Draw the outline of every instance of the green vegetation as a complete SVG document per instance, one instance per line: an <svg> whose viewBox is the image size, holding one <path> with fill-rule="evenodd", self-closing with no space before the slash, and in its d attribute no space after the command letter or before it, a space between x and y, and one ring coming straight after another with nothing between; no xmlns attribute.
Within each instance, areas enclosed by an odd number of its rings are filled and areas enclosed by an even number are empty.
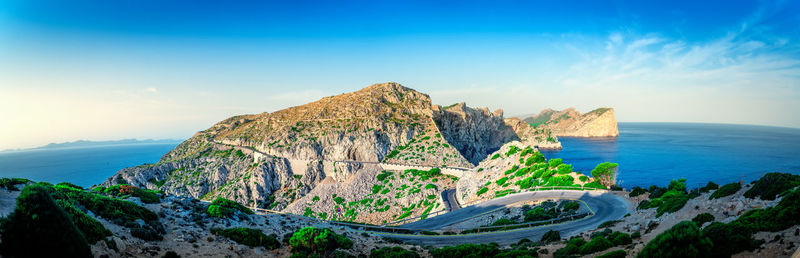
<svg viewBox="0 0 800 258"><path fill-rule="evenodd" d="M629 197L633 197L638 196L645 193L647 191L644 188L640 187L636 186L638 187L634 187L629 194Z"/></svg>
<svg viewBox="0 0 800 258"><path fill-rule="evenodd" d="M500 157L500 154L498 153L496 154L494 154L491 158L492 160L496 159Z"/></svg>
<svg viewBox="0 0 800 258"><path fill-rule="evenodd" d="M521 150L517 147L518 146L512 145L509 148L509 149L505 154L506 157L510 157L510 156L515 154Z"/></svg>
<svg viewBox="0 0 800 258"><path fill-rule="evenodd" d="M222 218L226 218L233 217L238 212L246 214L254 214L254 212L248 208L238 203L221 197L217 197L209 206L206 211L209 216Z"/></svg>
<svg viewBox="0 0 800 258"><path fill-rule="evenodd" d="M610 252L597 256L597 258L625 258L627 255L628 254L624 251L626 250L615 250Z"/></svg>
<svg viewBox="0 0 800 258"><path fill-rule="evenodd" d="M68 201L64 200L54 200L69 216L89 243L95 243L106 238L107 236L111 236L113 234L108 230L98 221L81 211Z"/></svg>
<svg viewBox="0 0 800 258"><path fill-rule="evenodd" d="M657 208L657 217L659 217L665 213L672 213L679 210L688 202L689 198L686 192L685 179L680 179L678 180L672 180L665 193L661 194L656 198L649 202L649 208ZM654 198L654 193L657 188L651 187L654 191L651 191L651 198ZM643 208L642 205L644 201L638 206Z"/></svg>
<svg viewBox="0 0 800 258"><path fill-rule="evenodd" d="M64 196L57 199L69 200L70 202L79 204L83 207L91 211L95 214L111 221L119 225L123 225L128 222L133 222L138 219L142 219L146 222L157 220L158 216L150 210L139 206L131 202L108 197L65 186L57 186L52 189L57 190L59 196Z"/></svg>
<svg viewBox="0 0 800 258"><path fill-rule="evenodd" d="M479 189L476 194L477 195L479 196L487 192L488 190L488 188L486 187L482 187L484 188Z"/></svg>
<svg viewBox="0 0 800 258"><path fill-rule="evenodd" d="M583 245L579 248L579 252L584 255L590 254L608 249L614 246L614 244L606 238L602 236L598 236L593 238L587 243Z"/></svg>
<svg viewBox="0 0 800 258"><path fill-rule="evenodd" d="M393 247L383 247L379 249L375 249L371 250L369 257L372 258L417 258L421 256L415 252L408 250L398 246Z"/></svg>
<svg viewBox="0 0 800 258"><path fill-rule="evenodd" d="M705 223L714 221L715 217L712 214L708 213L702 213L697 215L691 220L694 222L699 226L701 226Z"/></svg>
<svg viewBox="0 0 800 258"><path fill-rule="evenodd" d="M527 249L524 245L515 249L500 249L497 244L491 243L493 244L462 244L455 246L449 246L430 250L430 255L435 258L452 258L475 257L494 257L498 258L503 257L538 257L538 254L535 249Z"/></svg>
<svg viewBox="0 0 800 258"><path fill-rule="evenodd" d="M561 240L560 232L559 231L549 230L543 235L540 241L543 243L556 242Z"/></svg>
<svg viewBox="0 0 800 258"><path fill-rule="evenodd" d="M382 172L376 176L377 180L379 181L383 181L388 177L392 175L393 173L389 171L384 171L380 171Z"/></svg>
<svg viewBox="0 0 800 258"><path fill-rule="evenodd" d="M352 247L353 241L326 228L322 229L310 227L305 227L293 233L289 241L293 255L293 256L298 255L298 257L307 257L313 255L327 257L332 252L337 249L348 249Z"/></svg>
<svg viewBox="0 0 800 258"><path fill-rule="evenodd" d="M616 246L632 244L632 239L631 235L621 232L615 231L607 236L607 238Z"/></svg>
<svg viewBox="0 0 800 258"><path fill-rule="evenodd" d="M762 200L775 200L777 196L781 195L783 193L800 185L800 175L794 175L787 173L769 173L764 176L755 182L753 186L749 190L744 193L744 196L748 198L754 198L759 195Z"/></svg>
<svg viewBox="0 0 800 258"><path fill-rule="evenodd" d="M0 178L0 187L5 188L10 191L15 191L20 190L15 186L21 184L26 184L32 181L22 178Z"/></svg>
<svg viewBox="0 0 800 258"><path fill-rule="evenodd" d="M710 257L713 255L712 248L714 245L710 239L704 235L695 223L688 221L684 221L677 224L671 228L661 233L648 243L637 256L642 258L653 257L663 258L664 257Z"/></svg>
<svg viewBox="0 0 800 258"><path fill-rule="evenodd" d="M280 243L277 240L275 235L269 236L262 233L262 230L240 227L235 228L222 229L218 228L212 228L210 233L220 236L226 237L238 243L252 247L261 246L271 250L280 247Z"/></svg>
<svg viewBox="0 0 800 258"><path fill-rule="evenodd" d="M616 163L605 162L597 165L591 172L592 177L599 183L607 187L609 187L616 184L616 169L619 165Z"/></svg>
<svg viewBox="0 0 800 258"><path fill-rule="evenodd" d="M734 194L741 189L741 184L737 182L733 182L735 183L731 183L724 185L710 195L709 200L714 199L725 197Z"/></svg>
<svg viewBox="0 0 800 258"><path fill-rule="evenodd" d="M127 198L128 196L137 197L144 203L155 203L160 202L160 198L158 193L154 191L145 189L141 189L137 187L125 184L120 184L111 186L105 188L103 192L107 195L122 198ZM61 183L56 186L64 186Z"/></svg>
<svg viewBox="0 0 800 258"><path fill-rule="evenodd" d="M720 186L711 181L709 181L706 186L700 188L699 191L703 193L709 192L709 191L718 189L719 187Z"/></svg>
<svg viewBox="0 0 800 258"><path fill-rule="evenodd" d="M8 217L0 219L0 232L2 232L2 238L0 242L0 255L7 257L93 257L90 248L84 236L73 222L70 217L62 208L57 205L46 186L35 184L24 187L17 199L17 204L14 210Z"/></svg>

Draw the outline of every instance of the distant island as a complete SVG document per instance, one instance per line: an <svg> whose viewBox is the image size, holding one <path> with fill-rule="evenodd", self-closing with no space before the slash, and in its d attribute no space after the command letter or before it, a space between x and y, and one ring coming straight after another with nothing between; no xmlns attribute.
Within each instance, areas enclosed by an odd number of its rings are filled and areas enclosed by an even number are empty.
<svg viewBox="0 0 800 258"><path fill-rule="evenodd" d="M10 152L19 151L38 150L56 149L71 148L92 147L101 146L128 145L137 144L176 144L181 142L184 140L172 139L162 139L158 140L148 139L141 140L135 139L124 139L120 140L101 141L79 140L70 142L56 143L50 143L46 145L38 147L31 148L17 149L8 149L0 151L1 152Z"/></svg>
<svg viewBox="0 0 800 258"><path fill-rule="evenodd" d="M582 114L573 108L569 108L561 111L546 109L542 111L537 115L529 115L517 117L521 120L538 129L546 129L550 130L558 137L615 137L619 135L617 123L615 117L613 108L599 108L591 111L585 114Z"/></svg>

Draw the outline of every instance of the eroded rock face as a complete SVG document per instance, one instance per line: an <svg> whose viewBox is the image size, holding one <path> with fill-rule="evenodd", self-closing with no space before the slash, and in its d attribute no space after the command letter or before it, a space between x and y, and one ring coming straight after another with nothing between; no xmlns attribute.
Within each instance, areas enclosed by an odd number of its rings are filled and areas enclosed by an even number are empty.
<svg viewBox="0 0 800 258"><path fill-rule="evenodd" d="M561 111L557 111L550 109L544 110L537 115L523 118L523 120L538 129L548 129L552 130L553 134L560 137L615 137L619 135L617 123L615 117L613 108L599 108L585 114L584 115L572 108Z"/></svg>
<svg viewBox="0 0 800 258"><path fill-rule="evenodd" d="M482 160L489 154L497 150L505 143L514 140L519 140L519 138L512 128L505 124L502 114L502 110L498 110L494 112L490 112L488 108L468 108L464 102L442 108L436 107L434 110L434 119L438 128L447 141L460 151L463 156L471 163L476 164Z"/></svg>
<svg viewBox="0 0 800 258"><path fill-rule="evenodd" d="M314 102L269 113L236 116L226 119L195 135L164 155L158 163L123 169L102 184L107 185L125 183L140 187L164 191L169 194L187 196L207 200L222 197L250 206L279 210L289 207L291 212L306 213L306 208L316 216L325 213L343 218L372 222L391 221L405 213L416 216L443 208L438 194L446 187L455 187L455 179L442 175L436 180L427 176L429 182L409 181L405 171L391 171L397 175L391 181L377 180L376 174L383 172L378 166L378 162L435 167L471 168L508 141L534 136L538 133L527 125L511 127L505 121L501 110L491 112L487 109L468 108L464 103L445 108L431 104L429 96L394 83L383 83L370 86L358 91L324 98ZM347 204L335 203L334 194L347 200ZM336 208L347 210L341 213L335 212ZM386 157L394 151L396 157ZM381 192L373 192L379 185Z"/></svg>

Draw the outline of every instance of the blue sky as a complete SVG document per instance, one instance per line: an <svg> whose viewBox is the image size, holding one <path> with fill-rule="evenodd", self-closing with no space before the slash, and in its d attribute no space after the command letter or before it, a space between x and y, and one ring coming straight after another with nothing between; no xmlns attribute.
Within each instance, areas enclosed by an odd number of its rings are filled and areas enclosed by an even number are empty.
<svg viewBox="0 0 800 258"><path fill-rule="evenodd" d="M0 2L0 118L0 150L82 139L101 140L125 138L185 138L231 115L271 111L305 103L327 96L357 90L373 83L395 81L430 95L438 105L466 101L469 106L503 108L507 116L536 113L542 109L575 107L584 112L600 106L616 107L619 121L717 122L800 127L800 4L796 1L440 1L346 1L342 3L305 1L20 1L13 0Z"/></svg>

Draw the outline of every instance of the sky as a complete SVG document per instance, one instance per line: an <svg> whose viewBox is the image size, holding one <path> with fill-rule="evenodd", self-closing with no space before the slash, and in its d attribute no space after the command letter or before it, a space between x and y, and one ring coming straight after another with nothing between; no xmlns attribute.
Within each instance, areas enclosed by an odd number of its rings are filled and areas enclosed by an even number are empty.
<svg viewBox="0 0 800 258"><path fill-rule="evenodd" d="M504 110L506 116L536 113L545 108L560 109L574 107L584 112L603 106L615 108L619 122L705 122L800 127L800 1L307 1L150 1L146 0L82 1L4 0L0 4L0 149L30 147L73 140L154 139L184 139L232 115L270 112L310 102L326 96L355 91L372 84L393 81L430 95L434 103L444 105L465 101L469 106Z"/></svg>

